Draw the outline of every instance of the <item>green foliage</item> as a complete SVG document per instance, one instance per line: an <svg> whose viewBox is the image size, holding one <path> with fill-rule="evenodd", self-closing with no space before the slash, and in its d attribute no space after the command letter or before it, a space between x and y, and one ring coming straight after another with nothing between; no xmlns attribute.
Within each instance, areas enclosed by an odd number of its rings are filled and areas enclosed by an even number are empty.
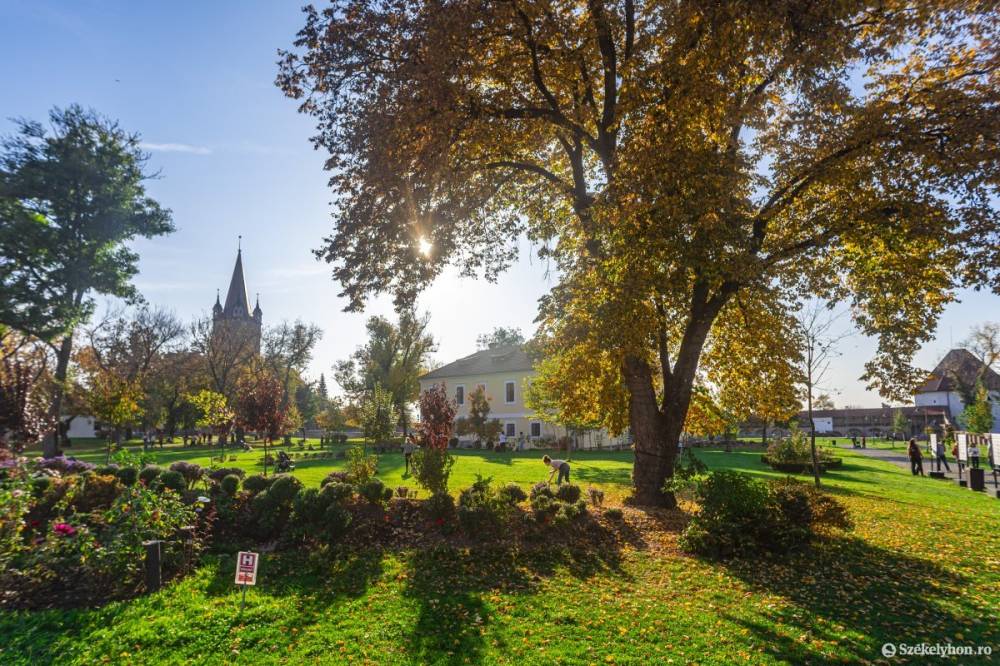
<svg viewBox="0 0 1000 666"><path fill-rule="evenodd" d="M429 518L441 525L445 524L448 521L455 515L455 503L454 499L450 494L444 493L434 494L423 502L423 508Z"/></svg>
<svg viewBox="0 0 1000 666"><path fill-rule="evenodd" d="M16 135L4 138L0 164L0 255L0 322L48 341L88 318L94 306L90 293L127 298L137 295L130 279L138 272L138 256L128 246L137 237L152 238L173 232L169 211L147 196L143 182L150 176L138 136L125 131L115 122L75 105L65 109L53 108L46 123L16 119Z"/></svg>
<svg viewBox="0 0 1000 666"><path fill-rule="evenodd" d="M574 484L566 483L558 486L555 494L556 498L563 502L574 503L580 499L582 493L580 487Z"/></svg>
<svg viewBox="0 0 1000 666"><path fill-rule="evenodd" d="M465 533L471 536L494 532L507 522L512 514L516 503L511 501L509 492L498 491L492 482L492 478L478 475L476 481L469 487L460 492L458 500L458 515L459 523Z"/></svg>
<svg viewBox="0 0 1000 666"><path fill-rule="evenodd" d="M393 395L380 384L376 384L364 394L360 407L360 420L366 440L376 443L390 442L394 434L396 426L399 420L399 415Z"/></svg>
<svg viewBox="0 0 1000 666"><path fill-rule="evenodd" d="M139 474L138 468L134 467L122 467L117 470L116 475L120 482L125 486L132 486L137 482Z"/></svg>
<svg viewBox="0 0 1000 666"><path fill-rule="evenodd" d="M609 507L603 512L606 517L612 520L623 520L623 512L621 508L617 507Z"/></svg>
<svg viewBox="0 0 1000 666"><path fill-rule="evenodd" d="M257 494L267 489L272 480L260 474L256 474L246 478L243 485L245 490L253 494Z"/></svg>
<svg viewBox="0 0 1000 666"><path fill-rule="evenodd" d="M985 387L980 383L976 388L974 401L967 405L960 416L960 421L968 431L976 433L988 433L993 430L994 420L989 394Z"/></svg>
<svg viewBox="0 0 1000 666"><path fill-rule="evenodd" d="M599 488L590 485L587 490L591 504L596 507L601 507L604 501L605 495L604 491Z"/></svg>
<svg viewBox="0 0 1000 666"><path fill-rule="evenodd" d="M527 499L528 495L518 483L507 483L498 491L498 495L501 500L511 505L515 505Z"/></svg>
<svg viewBox="0 0 1000 666"><path fill-rule="evenodd" d="M383 505L391 499L392 495L392 489L384 485L380 479L374 477L358 485L357 490L359 495L374 505Z"/></svg>
<svg viewBox="0 0 1000 666"><path fill-rule="evenodd" d="M448 489L448 483L455 460L446 448L438 448L422 447L414 452L411 458L411 466L414 476L419 484L433 495L447 493Z"/></svg>
<svg viewBox="0 0 1000 666"><path fill-rule="evenodd" d="M181 472L169 470L161 473L158 477L159 486L163 488L172 490L178 493L182 493L187 487L187 483Z"/></svg>
<svg viewBox="0 0 1000 666"><path fill-rule="evenodd" d="M267 490L271 500L278 504L284 505L290 503L297 493L303 486L302 482L295 477L289 474L280 474L273 477Z"/></svg>
<svg viewBox="0 0 1000 666"><path fill-rule="evenodd" d="M846 510L834 499L812 486L791 480L764 482L741 472L721 470L711 473L696 483L696 491L701 507L681 536L680 543L688 551L713 558L752 557L764 552L783 554L802 547L811 541L818 527L850 528Z"/></svg>
<svg viewBox="0 0 1000 666"><path fill-rule="evenodd" d="M326 484L322 487L321 492L326 501L341 504L350 501L353 497L355 489L351 484L342 482L335 482Z"/></svg>
<svg viewBox="0 0 1000 666"><path fill-rule="evenodd" d="M229 496L233 496L239 491L240 477L234 474L225 475L220 482L220 488L222 492Z"/></svg>
<svg viewBox="0 0 1000 666"><path fill-rule="evenodd" d="M365 454L364 450L360 447L354 447L347 450L346 455L346 470L349 478L355 485L361 485L365 483L377 473L378 460L378 456L374 454Z"/></svg>
<svg viewBox="0 0 1000 666"><path fill-rule="evenodd" d="M139 480L147 486L151 486L152 484L162 472L162 468L156 465L146 465L139 473Z"/></svg>
<svg viewBox="0 0 1000 666"><path fill-rule="evenodd" d="M335 543L346 533L352 521L352 514L343 506L351 495L337 491L338 484L329 484L321 490L313 488L303 488L297 493L292 504L289 525L293 537L299 540L316 539L329 544Z"/></svg>

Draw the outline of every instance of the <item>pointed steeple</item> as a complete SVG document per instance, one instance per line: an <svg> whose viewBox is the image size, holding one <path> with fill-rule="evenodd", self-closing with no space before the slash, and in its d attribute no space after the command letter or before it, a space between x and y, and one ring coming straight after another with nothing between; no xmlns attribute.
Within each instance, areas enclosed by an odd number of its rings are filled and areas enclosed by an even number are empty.
<svg viewBox="0 0 1000 666"><path fill-rule="evenodd" d="M259 299L259 293L257 293L256 298L256 302L255 307L253 311L253 318L258 321L261 321L262 317L262 310L260 306Z"/></svg>
<svg viewBox="0 0 1000 666"><path fill-rule="evenodd" d="M241 247L238 252L224 308L224 312L227 317L250 317L250 312L249 303L246 288L242 260Z"/></svg>
<svg viewBox="0 0 1000 666"><path fill-rule="evenodd" d="M217 296L216 301L213 307L213 315L217 317L221 315L223 311L223 308L220 301L220 296L218 288L217 290Z"/></svg>

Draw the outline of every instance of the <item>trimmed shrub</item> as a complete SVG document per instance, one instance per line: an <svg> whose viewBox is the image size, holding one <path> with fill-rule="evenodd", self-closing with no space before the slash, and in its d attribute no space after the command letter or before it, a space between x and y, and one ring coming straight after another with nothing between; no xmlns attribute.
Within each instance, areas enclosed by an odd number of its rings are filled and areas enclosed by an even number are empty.
<svg viewBox="0 0 1000 666"><path fill-rule="evenodd" d="M321 482L321 487L334 483L349 483L350 480L347 471L335 471L329 473Z"/></svg>
<svg viewBox="0 0 1000 666"><path fill-rule="evenodd" d="M820 526L850 529L850 522L844 507L832 497L811 486L790 479L764 482L739 472L719 470L696 482L696 495L701 504L701 511L693 517L680 539L681 546L690 552L717 558L754 556L762 552L785 553L808 544Z"/></svg>
<svg viewBox="0 0 1000 666"><path fill-rule="evenodd" d="M122 467L117 472L116 476L123 485L127 487L134 485L138 479L139 470L134 467Z"/></svg>
<svg viewBox="0 0 1000 666"><path fill-rule="evenodd" d="M243 483L244 489L254 494L259 493L267 489L273 479L270 479L260 474L248 476Z"/></svg>
<svg viewBox="0 0 1000 666"><path fill-rule="evenodd" d="M150 486L162 472L162 468L156 465L148 465L139 472L139 480L147 486Z"/></svg>
<svg viewBox="0 0 1000 666"><path fill-rule="evenodd" d="M591 504L596 507L602 507L604 499L605 496L604 491L598 488L592 486L588 488L588 493L590 500Z"/></svg>
<svg viewBox="0 0 1000 666"><path fill-rule="evenodd" d="M169 470L161 473L158 477L158 482L161 488L169 489L181 494L186 488L187 484L183 476L180 472L173 470Z"/></svg>
<svg viewBox="0 0 1000 666"><path fill-rule="evenodd" d="M292 475L285 474L281 474L274 477L267 490L273 501L282 504L287 504L291 502L302 487L302 482Z"/></svg>
<svg viewBox="0 0 1000 666"><path fill-rule="evenodd" d="M446 493L440 493L432 496L424 502L424 508L429 518L441 524L453 517L455 512L455 502L451 495Z"/></svg>
<svg viewBox="0 0 1000 666"><path fill-rule="evenodd" d="M340 504L350 500L354 494L354 487L348 483L340 482L325 484L320 491L324 497L327 504L332 503L336 503Z"/></svg>
<svg viewBox="0 0 1000 666"><path fill-rule="evenodd" d="M222 467L211 471L208 475L208 478L216 482L221 482L226 476L233 475L237 476L238 479L242 479L245 477L246 473L244 469L236 467Z"/></svg>
<svg viewBox="0 0 1000 666"><path fill-rule="evenodd" d="M220 487L223 493L229 496L233 496L238 492L240 481L240 477L234 474L230 474L223 477L220 482Z"/></svg>
<svg viewBox="0 0 1000 666"><path fill-rule="evenodd" d="M580 487L576 485L567 483L568 484L559 485L555 493L556 498L567 503L576 503L580 498L582 493Z"/></svg>
<svg viewBox="0 0 1000 666"><path fill-rule="evenodd" d="M77 486L72 493L69 504L78 513L88 513L93 511L110 507L114 501L121 492L123 487L114 475L101 475L97 474L86 477L81 485Z"/></svg>
<svg viewBox="0 0 1000 666"><path fill-rule="evenodd" d="M343 484L329 484L321 490L313 488L302 488L293 500L289 519L292 536L298 539L314 537L331 544L341 538L347 531L353 519L351 514L339 501L338 494L329 490Z"/></svg>
<svg viewBox="0 0 1000 666"><path fill-rule="evenodd" d="M511 505L515 505L527 499L528 495L520 486L519 484L511 482L507 484L497 492L501 500Z"/></svg>
<svg viewBox="0 0 1000 666"><path fill-rule="evenodd" d="M604 516L612 520L619 520L623 519L623 512L621 508L615 507L610 507L604 510Z"/></svg>
<svg viewBox="0 0 1000 666"><path fill-rule="evenodd" d="M510 516L513 510L513 504L507 500L506 495L502 496L493 486L491 477L483 477L477 474L477 480L473 485L460 492L458 504L458 518L463 531L471 535L478 532L495 530L501 526Z"/></svg>
<svg viewBox="0 0 1000 666"><path fill-rule="evenodd" d="M181 474L185 481L187 488L192 488L202 478L204 471L200 465L184 461L178 461L171 464L169 468L170 470Z"/></svg>
<svg viewBox="0 0 1000 666"><path fill-rule="evenodd" d="M43 476L32 479L31 485L33 497L40 498L52 487L53 483L52 478L47 476Z"/></svg>
<svg viewBox="0 0 1000 666"><path fill-rule="evenodd" d="M381 480L377 478L372 478L358 486L358 494L372 504L381 505L388 501L392 496L392 489L385 486Z"/></svg>
<svg viewBox="0 0 1000 666"><path fill-rule="evenodd" d="M540 496L544 496L550 498L554 498L555 496L550 484L546 482L540 482L531 487L530 498L533 500Z"/></svg>
<svg viewBox="0 0 1000 666"><path fill-rule="evenodd" d="M100 466L95 469L96 474L102 476L115 476L119 468L118 464L112 463L111 464Z"/></svg>

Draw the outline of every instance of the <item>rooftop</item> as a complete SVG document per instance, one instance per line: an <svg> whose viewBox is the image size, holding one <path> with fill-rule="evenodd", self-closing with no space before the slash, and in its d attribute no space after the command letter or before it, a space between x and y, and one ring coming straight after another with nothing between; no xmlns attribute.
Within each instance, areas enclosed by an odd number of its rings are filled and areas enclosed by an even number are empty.
<svg viewBox="0 0 1000 666"><path fill-rule="evenodd" d="M927 380L916 389L916 393L960 391L973 389L980 378L988 390L1000 390L1000 375L967 350L958 348L949 351L930 374Z"/></svg>
<svg viewBox="0 0 1000 666"><path fill-rule="evenodd" d="M427 373L420 378L425 380L451 377L504 373L531 370L534 365L523 345L507 345L489 348L459 359Z"/></svg>

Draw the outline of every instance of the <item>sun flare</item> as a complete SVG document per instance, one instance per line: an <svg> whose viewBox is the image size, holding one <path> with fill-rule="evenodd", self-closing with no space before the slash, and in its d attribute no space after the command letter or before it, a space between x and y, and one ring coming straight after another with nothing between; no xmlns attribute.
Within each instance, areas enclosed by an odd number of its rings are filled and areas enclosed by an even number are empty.
<svg viewBox="0 0 1000 666"><path fill-rule="evenodd" d="M433 243L425 237L420 237L418 240L418 249L421 254L426 257L430 256L433 249Z"/></svg>

